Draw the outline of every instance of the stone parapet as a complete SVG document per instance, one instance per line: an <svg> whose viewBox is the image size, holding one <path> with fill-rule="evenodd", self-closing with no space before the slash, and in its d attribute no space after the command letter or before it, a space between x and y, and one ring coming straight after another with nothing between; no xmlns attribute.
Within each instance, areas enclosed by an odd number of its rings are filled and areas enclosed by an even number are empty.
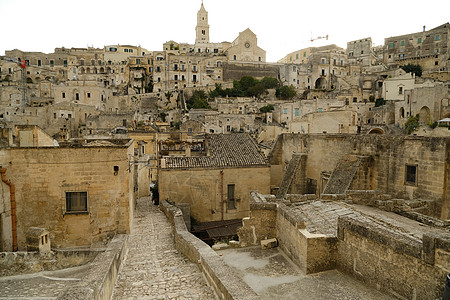
<svg viewBox="0 0 450 300"><path fill-rule="evenodd" d="M220 299L225 299L229 300L234 299L250 299L259 299L258 295L244 282L234 275L231 267L227 266L217 253L202 241L191 234L186 227L181 210L171 205L167 201L162 201L160 207L174 226L174 235L176 248L191 261L196 262L210 284L213 288Z"/></svg>
<svg viewBox="0 0 450 300"><path fill-rule="evenodd" d="M90 265L88 275L81 281L66 290L56 298L58 300L109 300L112 294L120 266L124 258L127 246L127 235L116 235L108 245L107 249L98 255Z"/></svg>
<svg viewBox="0 0 450 300"><path fill-rule="evenodd" d="M422 240L401 232L376 223L362 217L341 216L338 222L338 245L337 268L368 284L376 284L377 288L390 294L407 299L441 299L446 275L450 272L450 239L448 234L430 233L423 234Z"/></svg>
<svg viewBox="0 0 450 300"><path fill-rule="evenodd" d="M32 273L44 271L53 271L71 267L74 267L86 264L94 260L96 256L99 252L90 250L57 250L48 253L30 252L0 252L0 277Z"/></svg>

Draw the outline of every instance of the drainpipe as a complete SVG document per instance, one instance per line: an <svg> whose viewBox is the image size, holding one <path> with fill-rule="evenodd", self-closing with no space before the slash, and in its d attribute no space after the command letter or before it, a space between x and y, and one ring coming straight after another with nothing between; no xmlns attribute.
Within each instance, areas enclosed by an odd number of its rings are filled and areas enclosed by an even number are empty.
<svg viewBox="0 0 450 300"><path fill-rule="evenodd" d="M221 220L224 220L224 195L223 178L223 170L221 170L220 173L220 188L221 210Z"/></svg>
<svg viewBox="0 0 450 300"><path fill-rule="evenodd" d="M6 171L6 169L4 168L0 168L1 178L3 182L7 184L10 188L10 195L11 215L12 229L13 249L14 253L18 250L17 239L16 210L15 193L15 188L14 184L11 183L11 181L7 180L5 175Z"/></svg>

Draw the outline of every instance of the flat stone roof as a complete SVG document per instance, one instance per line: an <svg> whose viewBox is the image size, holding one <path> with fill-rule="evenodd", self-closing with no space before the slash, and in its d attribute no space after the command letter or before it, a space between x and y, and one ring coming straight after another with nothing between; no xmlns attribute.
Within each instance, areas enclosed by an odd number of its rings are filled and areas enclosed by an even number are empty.
<svg viewBox="0 0 450 300"><path fill-rule="evenodd" d="M383 211L379 209L362 205L348 204L343 202L327 201L315 201L311 202L297 203L287 207L288 211L306 223L306 228L310 233L321 234L332 237L337 237L338 218L341 216L350 216L359 219L370 220L376 226L382 227L387 230L421 241L423 234L433 232L441 234L448 234L450 233L442 229L429 226L399 215L391 212Z"/></svg>

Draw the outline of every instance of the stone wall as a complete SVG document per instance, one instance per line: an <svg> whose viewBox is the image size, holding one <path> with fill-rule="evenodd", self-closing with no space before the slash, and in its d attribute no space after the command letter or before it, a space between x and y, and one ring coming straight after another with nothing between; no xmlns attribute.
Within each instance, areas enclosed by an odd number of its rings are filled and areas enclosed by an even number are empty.
<svg viewBox="0 0 450 300"><path fill-rule="evenodd" d="M284 204L278 205L277 222L277 236L280 248L285 252L290 259L299 266L301 270L307 274L314 273L335 268L335 257L336 253L335 249L336 239L332 237L328 237L322 234L313 234L308 232L305 222L288 213Z"/></svg>
<svg viewBox="0 0 450 300"><path fill-rule="evenodd" d="M277 237L277 203L250 203L250 217L244 218L243 221L243 227L239 228L238 233L240 246L242 247L259 245L261 240L269 239Z"/></svg>
<svg viewBox="0 0 450 300"><path fill-rule="evenodd" d="M367 160L366 169L358 169L357 181L352 188L363 187L382 191L390 194L395 198L420 199L431 200L435 202L435 209L431 216L441 217L441 208L449 198L448 179L448 157L450 139L444 138L406 136L374 135L357 135L345 134L335 135L331 134L325 135L283 134L277 138L276 144L269 156L272 171L282 172L292 158L294 153L303 153L307 154L306 169L306 177L317 180L319 193L321 194L326 183L323 173L332 173L341 158L351 155L366 156ZM416 183L406 183L406 166L412 166L416 168ZM448 218L450 210L447 205L442 217ZM271 187L280 186L280 182L271 181ZM279 174L273 178L280 178Z"/></svg>
<svg viewBox="0 0 450 300"><path fill-rule="evenodd" d="M196 262L206 278L208 282L213 288L220 299L225 299L229 300L233 299L238 300L240 299L245 300L259 299L258 295L244 282L237 277L231 267L227 266L217 253L206 244L196 237L187 231L181 210L171 205L165 201L162 201L160 207L169 219L174 225L174 237L177 250L193 262Z"/></svg>
<svg viewBox="0 0 450 300"><path fill-rule="evenodd" d="M275 64L259 63L240 63L228 62L223 64L223 80L226 81L240 80L244 76L250 76L258 78L262 78L266 76L271 77L278 78L279 70L279 66Z"/></svg>
<svg viewBox="0 0 450 300"><path fill-rule="evenodd" d="M127 235L117 235L110 242L106 250L98 255L90 265L89 273L83 279L67 289L57 297L57 300L109 300L112 294L119 270L121 264L125 257L127 246Z"/></svg>
<svg viewBox="0 0 450 300"><path fill-rule="evenodd" d="M348 217L340 217L338 225L338 248L337 265L338 269L348 273L362 281L394 296L406 299L441 299L446 275L450 270L450 242L448 237L431 234L423 236L422 242L416 239L379 226L367 220Z"/></svg>
<svg viewBox="0 0 450 300"><path fill-rule="evenodd" d="M415 234L404 233L404 228L398 229L393 225L387 225L361 214L355 214L341 215L337 220L337 235L312 234L308 231L306 222L281 201L273 202L259 201L261 195L253 194L254 201L251 205L251 217L244 220L243 227L238 231L240 246L257 245L265 238L277 238L279 246L288 257L304 272L308 274L336 268L384 292L401 299L441 299L446 274L450 272L450 238L444 231L431 230L423 235L422 240ZM276 224L276 230L272 229Z"/></svg>
<svg viewBox="0 0 450 300"><path fill-rule="evenodd" d="M15 192L17 223L17 234L19 250L26 250L25 233L29 227L38 227L47 229L50 233L51 247L59 248L90 245L96 243L104 244L117 233L128 233L130 229L130 223L133 217L134 199L133 164L129 162L129 157L133 156L132 140L119 146L64 147L26 148L15 148L0 150L0 165L7 169L6 176L15 186ZM66 206L66 192L79 192L87 192L87 212L68 212Z"/></svg>
<svg viewBox="0 0 450 300"><path fill-rule="evenodd" d="M85 250L63 250L42 254L38 252L0 252L0 277L17 275L30 273L34 273L42 271L51 271L83 265L94 260L99 251Z"/></svg>
<svg viewBox="0 0 450 300"><path fill-rule="evenodd" d="M161 169L159 176L159 195L161 200L166 200L176 203L189 203L192 217L201 222L235 219L241 219L248 216L249 210L250 191L257 190L265 194L269 194L270 178L270 171L269 167L238 168L232 168L214 169L210 168L174 169ZM234 183L235 187L236 209L228 209L226 201L227 199L227 186Z"/></svg>

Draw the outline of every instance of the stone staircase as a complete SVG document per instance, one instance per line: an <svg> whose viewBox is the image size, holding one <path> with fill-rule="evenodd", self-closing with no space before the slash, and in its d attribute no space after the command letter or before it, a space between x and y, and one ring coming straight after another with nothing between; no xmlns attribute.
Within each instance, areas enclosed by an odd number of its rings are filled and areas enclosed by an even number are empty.
<svg viewBox="0 0 450 300"><path fill-rule="evenodd" d="M361 164L363 157L358 156L354 155L346 155L339 160L329 179L329 180L324 190L323 194L345 194L351 184L358 169Z"/></svg>
<svg viewBox="0 0 450 300"><path fill-rule="evenodd" d="M289 163L286 171L284 172L282 181L279 189L276 196L277 199L281 199L285 198L287 193L288 193L290 187L296 171L301 161L302 154L293 154L292 158Z"/></svg>

